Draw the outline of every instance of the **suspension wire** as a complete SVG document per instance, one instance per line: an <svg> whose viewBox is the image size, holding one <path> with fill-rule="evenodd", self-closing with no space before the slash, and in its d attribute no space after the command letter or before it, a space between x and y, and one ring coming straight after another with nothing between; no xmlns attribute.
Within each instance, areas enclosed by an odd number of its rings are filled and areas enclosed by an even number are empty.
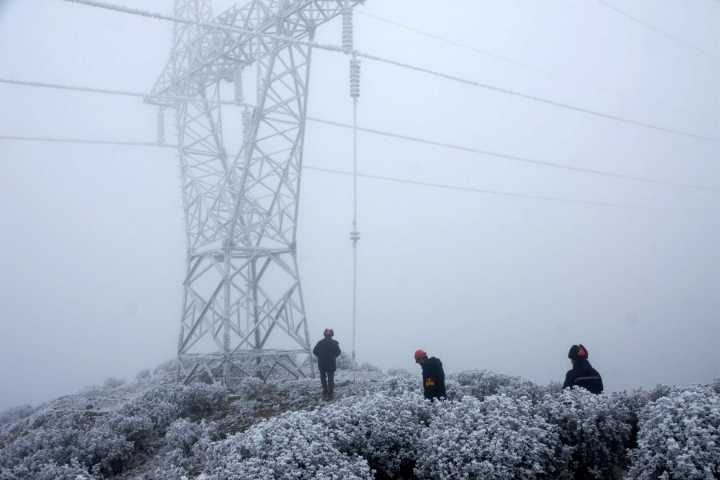
<svg viewBox="0 0 720 480"><path fill-rule="evenodd" d="M464 186L453 184L439 183L416 180L403 177L369 174L357 171L328 168L304 163L302 169L323 173L363 178L380 181L419 186L437 189L456 191L511 198L588 206L613 208L625 210L634 209L654 210L661 208L650 205L641 205L606 202L540 195ZM73 144L102 145L135 146L166 149L176 149L180 146L171 144L159 145L154 142L142 142L53 137L29 136L0 135L0 140L35 142L51 142Z"/></svg>
<svg viewBox="0 0 720 480"><path fill-rule="evenodd" d="M177 148L177 146L165 144L161 145L156 142L132 141L104 140L98 140L75 138L47 137L33 136L0 135L0 140L5 141L39 142L75 144L100 145L134 146L141 147L170 148Z"/></svg>
<svg viewBox="0 0 720 480"><path fill-rule="evenodd" d="M366 133L449 149L461 151L481 156L486 156L539 166L636 182L657 185L672 188L688 189L716 193L720 192L720 187L714 186L685 183L624 174L610 171L580 167L554 162L540 160L483 149L437 141L430 139L361 126L310 116L305 117L311 122L347 129L355 129ZM55 89L90 93L131 97L146 98L147 94L140 92L112 89L104 89L72 85L0 78L0 83L23 86ZM218 100L207 100L208 103L215 103L224 105L248 107L252 108L251 104L234 101ZM179 97L164 97L181 101L198 100L194 98ZM244 113L248 112L247 107Z"/></svg>
<svg viewBox="0 0 720 480"><path fill-rule="evenodd" d="M720 55L711 52L688 42L679 37L649 23L608 2L604 0L596 0L600 5L624 17L665 38L670 40L683 48L691 50L715 61L719 59Z"/></svg>
<svg viewBox="0 0 720 480"><path fill-rule="evenodd" d="M100 88L44 82L11 79L7 78L0 78L0 83L19 86L33 87L51 89L109 95L138 98L146 99L151 98L149 94L143 92L135 91ZM239 102L226 100L201 100L196 97L174 96L161 96L152 98L158 100L196 102L202 101L203 103L225 105L237 106Z"/></svg>
<svg viewBox="0 0 720 480"><path fill-rule="evenodd" d="M533 165L623 180L656 185L672 188L688 189L716 193L720 192L720 187L707 185L702 185L663 180L625 174L604 170L579 167L561 163L540 160L483 149L437 141L430 139L345 123L311 116L307 116L306 121L347 129L355 129L366 133L449 149L461 151L481 156L493 157ZM22 86L45 88L101 94L143 98L148 97L145 93L114 89L103 89L81 86L0 78L0 83ZM234 101L218 100L207 100L208 103L215 103L224 105L248 107L253 108L251 104ZM164 97L168 99L174 99L180 101L197 101L197 98L175 97ZM248 112L247 108L244 113Z"/></svg>
<svg viewBox="0 0 720 480"><path fill-rule="evenodd" d="M398 139L406 141L460 151L482 156L488 156L522 163L545 167L630 181L658 185L675 188L689 189L714 193L720 193L720 187L705 185L701 185L649 178L590 168L578 167L566 164L540 160L488 150L437 141L415 136L406 135L372 128L358 126L356 130L371 134ZM351 129L353 125L341 122L322 119L317 117L307 116L308 121L340 128Z"/></svg>
<svg viewBox="0 0 720 480"><path fill-rule="evenodd" d="M662 209L659 207L655 207L651 205L641 205L607 202L588 200L582 200L560 197L512 192L451 184L439 183L416 180L400 177L360 173L356 173L358 177L381 181L447 190L467 192L479 194L512 198L518 198L528 200L537 200L547 202L582 205L587 206L612 208L625 210L634 209L651 210ZM321 167L310 165L304 165L303 169L338 175L351 176L355 175L353 171Z"/></svg>
<svg viewBox="0 0 720 480"><path fill-rule="evenodd" d="M470 44L461 42L448 37L429 32L416 27L405 24L392 19L367 12L359 11L357 13L379 22L387 24L448 45L494 59L501 62L531 71L542 74L548 77L563 80L567 73L554 69L522 61L509 57L495 53L489 50L478 48ZM610 94L623 99L628 93L617 89L601 85L590 85L590 88L604 94ZM663 104L672 110L695 114L698 112L688 107L672 104L664 98L653 99L653 103L658 103ZM591 78L584 75L581 77Z"/></svg>
<svg viewBox="0 0 720 480"><path fill-rule="evenodd" d="M389 25L435 40L485 56L489 57L508 64L520 67L537 72L546 73L551 73L550 71L542 67L524 62L483 49L467 44L436 34L419 29L419 28L404 24L394 20L364 11L358 11L357 13L364 16Z"/></svg>
<svg viewBox="0 0 720 480"><path fill-rule="evenodd" d="M63 1L129 14L142 16L154 19L193 25L236 34L240 33L252 36L269 38L292 44L305 46L349 55L417 72L470 86L520 98L530 101L625 124L704 141L719 142L720 138L657 125L583 107L575 106L571 104L513 90L415 65L355 50L349 51L340 46L323 44L312 41L301 40L281 35L273 34L214 23L189 20L153 12L125 7L93 0L63 0Z"/></svg>

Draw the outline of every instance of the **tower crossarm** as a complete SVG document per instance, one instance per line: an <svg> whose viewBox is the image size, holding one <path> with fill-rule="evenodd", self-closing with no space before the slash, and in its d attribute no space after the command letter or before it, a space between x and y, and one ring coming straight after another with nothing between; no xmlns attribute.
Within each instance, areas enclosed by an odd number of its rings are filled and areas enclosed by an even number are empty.
<svg viewBox="0 0 720 480"><path fill-rule="evenodd" d="M192 95L197 89L220 80L231 81L238 66L246 66L287 47L290 42L281 39L305 40L317 27L339 15L346 4L344 0L252 0L241 6L234 6L220 14L210 23L237 29L237 33L231 33L226 29L214 29L210 27L198 27L206 30L205 34L197 37L190 45L175 45L175 51L154 86L148 101L156 104L172 106L167 97ZM352 0L346 3L352 7L364 2L364 0ZM187 55L183 50L193 49L200 54ZM192 61L185 62L176 60L193 57Z"/></svg>

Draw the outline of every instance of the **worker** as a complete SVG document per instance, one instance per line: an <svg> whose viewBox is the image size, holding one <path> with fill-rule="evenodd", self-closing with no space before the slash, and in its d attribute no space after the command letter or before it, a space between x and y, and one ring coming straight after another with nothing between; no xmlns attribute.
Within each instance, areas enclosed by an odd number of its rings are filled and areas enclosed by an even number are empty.
<svg viewBox="0 0 720 480"><path fill-rule="evenodd" d="M414 355L415 361L421 366L423 379L423 389L424 397L429 400L444 399L446 395L445 376L442 363L437 357L428 357L427 353L423 350L419 348Z"/></svg>
<svg viewBox="0 0 720 480"><path fill-rule="evenodd" d="M581 344L571 346L568 356L572 363L572 369L567 372L563 388L570 388L574 386L581 387L589 391L594 394L601 394L603 391L603 384L601 376L591 365L588 360L589 355L587 349Z"/></svg>
<svg viewBox="0 0 720 480"><path fill-rule="evenodd" d="M319 341L313 349L313 353L317 358L324 400L329 400L333 398L334 394L334 377L336 369L336 359L341 355L341 350L337 341L333 339L334 331L330 328L326 328L323 333L323 339Z"/></svg>

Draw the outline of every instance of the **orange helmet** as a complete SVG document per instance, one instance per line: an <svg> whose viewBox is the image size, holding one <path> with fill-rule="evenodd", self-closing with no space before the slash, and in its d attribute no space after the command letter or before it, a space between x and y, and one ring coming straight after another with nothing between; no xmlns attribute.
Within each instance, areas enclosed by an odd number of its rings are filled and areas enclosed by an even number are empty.
<svg viewBox="0 0 720 480"><path fill-rule="evenodd" d="M415 361L417 362L422 359L427 357L427 353L423 350L422 349L418 349L414 354Z"/></svg>

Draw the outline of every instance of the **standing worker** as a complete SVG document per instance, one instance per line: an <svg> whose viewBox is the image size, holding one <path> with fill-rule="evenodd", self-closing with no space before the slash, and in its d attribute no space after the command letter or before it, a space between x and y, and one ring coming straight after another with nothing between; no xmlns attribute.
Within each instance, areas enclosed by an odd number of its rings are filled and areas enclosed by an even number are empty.
<svg viewBox="0 0 720 480"><path fill-rule="evenodd" d="M603 391L603 384L601 376L591 365L588 360L589 355L587 349L581 344L571 346L568 356L572 363L572 369L567 372L563 388L569 388L576 386L584 388L594 394L601 394Z"/></svg>
<svg viewBox="0 0 720 480"><path fill-rule="evenodd" d="M326 328L323 334L324 338L317 343L313 350L313 354L317 357L319 370L323 392L323 397L326 401L332 399L334 394L334 377L336 369L336 359L340 356L341 352L338 341L333 340L334 332L331 328Z"/></svg>
<svg viewBox="0 0 720 480"><path fill-rule="evenodd" d="M434 357L428 358L427 354L424 350L420 349L415 352L414 356L415 360L422 368L424 397L429 400L440 399L444 399L446 395L445 376L442 363L438 358Z"/></svg>

